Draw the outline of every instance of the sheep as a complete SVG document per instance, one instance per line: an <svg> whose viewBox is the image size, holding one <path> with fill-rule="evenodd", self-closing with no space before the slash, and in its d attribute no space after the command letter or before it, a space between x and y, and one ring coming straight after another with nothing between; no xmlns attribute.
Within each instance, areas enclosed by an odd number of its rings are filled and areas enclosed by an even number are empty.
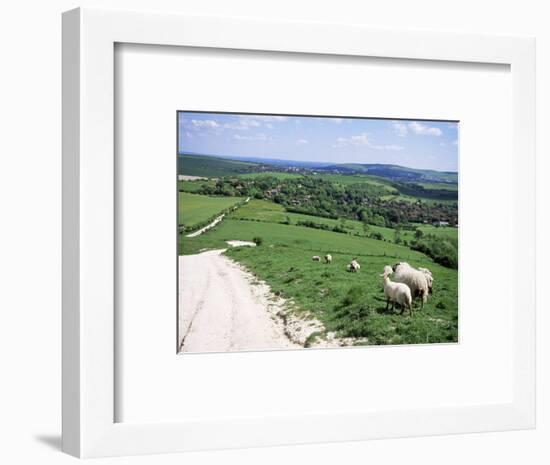
<svg viewBox="0 0 550 465"><path fill-rule="evenodd" d="M320 256L313 256L312 259L313 261L320 262L321 259Z"/></svg>
<svg viewBox="0 0 550 465"><path fill-rule="evenodd" d="M432 274L430 270L426 268L423 268L419 267L418 270L422 272L426 277L428 285L428 290L429 294L432 294L433 292L433 278Z"/></svg>
<svg viewBox="0 0 550 465"><path fill-rule="evenodd" d="M424 273L415 269L405 262L401 262L394 265L392 269L395 273L393 277L394 282L403 283L409 286L413 299L417 297L421 297L421 309L424 305L426 303L429 291L428 279Z"/></svg>
<svg viewBox="0 0 550 465"><path fill-rule="evenodd" d="M325 255L324 260L325 258L325 263L327 264L331 264L332 262L332 256L330 254L326 254L328 255Z"/></svg>
<svg viewBox="0 0 550 465"><path fill-rule="evenodd" d="M360 265L357 261L356 257L354 257L351 262L347 267L347 270L350 272L358 272L360 269Z"/></svg>
<svg viewBox="0 0 550 465"><path fill-rule="evenodd" d="M402 306L401 313L402 315L406 307L409 309L409 315L412 316L413 312L411 290L406 284L394 282L390 281L389 276L394 272L391 266L384 266L384 272L380 275L383 279L383 284L386 301L386 311L388 309L390 301L392 304L392 312L396 303Z"/></svg>

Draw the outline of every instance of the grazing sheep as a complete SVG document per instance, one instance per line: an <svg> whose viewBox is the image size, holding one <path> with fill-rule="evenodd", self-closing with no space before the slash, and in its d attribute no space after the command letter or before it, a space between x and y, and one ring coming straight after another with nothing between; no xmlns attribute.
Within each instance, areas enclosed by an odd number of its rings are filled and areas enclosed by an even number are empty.
<svg viewBox="0 0 550 465"><path fill-rule="evenodd" d="M426 268L423 268L419 267L418 270L422 272L426 277L428 285L428 289L430 295L431 294L433 293L433 278L432 274L430 270Z"/></svg>
<svg viewBox="0 0 550 465"><path fill-rule="evenodd" d="M321 259L320 256L313 256L312 259L314 261L320 262Z"/></svg>
<svg viewBox="0 0 550 465"><path fill-rule="evenodd" d="M393 278L395 282L406 284L410 288L412 297L414 299L420 296L421 300L421 309L424 305L426 303L429 291L428 279L424 273L415 269L405 262L401 262L394 265L392 268L394 272Z"/></svg>
<svg viewBox="0 0 550 465"><path fill-rule="evenodd" d="M386 301L386 311L388 309L390 301L392 304L392 312L396 303L402 307L400 314L402 314L407 307L411 317L413 312L412 305L411 289L405 283L398 283L390 281L389 277L393 272L392 267L388 266L384 266L384 272L380 275L383 279L383 284Z"/></svg>
<svg viewBox="0 0 550 465"><path fill-rule="evenodd" d="M357 261L356 257L354 257L351 262L347 267L347 270L350 272L358 272L360 269L360 265Z"/></svg>
<svg viewBox="0 0 550 465"><path fill-rule="evenodd" d="M328 264L332 263L332 256L330 254L326 254L324 258L325 258L325 263Z"/></svg>

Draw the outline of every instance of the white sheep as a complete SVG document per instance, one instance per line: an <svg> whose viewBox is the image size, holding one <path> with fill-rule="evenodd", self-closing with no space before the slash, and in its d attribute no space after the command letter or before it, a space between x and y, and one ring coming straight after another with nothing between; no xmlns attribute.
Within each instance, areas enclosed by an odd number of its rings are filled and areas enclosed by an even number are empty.
<svg viewBox="0 0 550 465"><path fill-rule="evenodd" d="M347 270L350 272L358 272L360 269L360 265L357 260L355 256L347 267Z"/></svg>
<svg viewBox="0 0 550 465"><path fill-rule="evenodd" d="M386 301L386 310L388 309L390 301L392 304L392 312L396 303L402 306L401 314L404 312L405 308L409 308L409 314L412 316L413 311L412 306L412 297L410 288L405 284L390 281L389 277L393 272L392 267L388 266L384 266L384 272L380 275L383 279L383 284Z"/></svg>
<svg viewBox="0 0 550 465"><path fill-rule="evenodd" d="M332 256L330 254L326 254L324 258L325 258L325 263L328 264L332 263Z"/></svg>
<svg viewBox="0 0 550 465"><path fill-rule="evenodd" d="M433 292L433 276L430 270L426 268L419 267L418 270L422 272L426 277L428 284L428 288L429 294L432 294Z"/></svg>
<svg viewBox="0 0 550 465"><path fill-rule="evenodd" d="M421 309L424 305L426 303L429 291L428 279L424 273L415 269L405 262L401 262L394 265L392 268L394 272L393 279L396 282L406 284L410 289L413 299L417 297L421 297Z"/></svg>
<svg viewBox="0 0 550 465"><path fill-rule="evenodd" d="M321 259L320 256L313 256L312 259L314 261L320 262Z"/></svg>

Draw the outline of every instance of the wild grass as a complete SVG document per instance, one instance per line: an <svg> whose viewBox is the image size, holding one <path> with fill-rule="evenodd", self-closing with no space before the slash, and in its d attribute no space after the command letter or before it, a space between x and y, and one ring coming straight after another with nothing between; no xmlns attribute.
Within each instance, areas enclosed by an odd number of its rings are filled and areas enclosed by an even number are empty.
<svg viewBox="0 0 550 465"><path fill-rule="evenodd" d="M454 342L458 341L457 271L436 265L424 256L411 257L403 249L393 249L387 252L398 256L378 256L379 250L366 247L355 251L362 268L359 273L350 273L345 270L350 260L350 253L341 253L330 250L333 260L331 265L312 261L311 256L315 251L295 246L265 241L259 248L236 248L228 250L226 254L243 264L260 279L265 280L276 294L290 300L299 311L308 311L323 323L327 331L334 331L338 336L356 338L359 344L405 344ZM407 260L414 266L428 267L434 275L434 293L421 311L417 301L413 316L386 310L380 275L385 265L391 265L400 260ZM316 250L319 255L327 250ZM404 252L405 256L399 256L399 252Z"/></svg>
<svg viewBox="0 0 550 465"><path fill-rule="evenodd" d="M212 197L193 194L185 192L179 192L178 211L178 224L184 226L188 229L192 229L195 226L203 223L224 210L242 201L244 199L229 197Z"/></svg>

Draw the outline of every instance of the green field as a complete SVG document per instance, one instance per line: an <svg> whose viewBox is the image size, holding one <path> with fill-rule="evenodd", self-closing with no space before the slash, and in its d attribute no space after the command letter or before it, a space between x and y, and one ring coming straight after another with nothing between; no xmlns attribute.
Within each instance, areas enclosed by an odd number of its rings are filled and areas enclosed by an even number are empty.
<svg viewBox="0 0 550 465"><path fill-rule="evenodd" d="M269 176L274 177L278 179L293 179L302 177L302 175L297 173L278 172L274 171L264 171L256 173L251 173L239 175L240 178L249 179L253 179L259 176Z"/></svg>
<svg viewBox="0 0 550 465"><path fill-rule="evenodd" d="M344 185L362 184L363 183L368 184L386 189L388 193L383 197L387 200L400 200L404 201L415 202L419 199L429 203L439 202L446 203L457 202L457 197L458 185L453 183L435 183L419 182L415 184L425 189L425 193L421 190L412 190L409 184L391 181L378 176L358 174L350 175L328 174L315 175L315 176L334 183Z"/></svg>
<svg viewBox="0 0 550 465"><path fill-rule="evenodd" d="M441 190L458 191L458 184L454 183L432 183L420 182L416 184L418 184L427 189L437 190Z"/></svg>
<svg viewBox="0 0 550 465"><path fill-rule="evenodd" d="M323 250L311 250L303 244L268 243L255 248L235 248L227 251L227 255L239 261L268 283L276 294L291 300L299 311L308 311L323 323L327 331L333 331L341 337L358 338L357 344L400 344L456 342L458 337L457 286L457 271L435 265L424 257L411 254L409 250L399 249L389 249L385 251L393 256L380 256L376 254L384 251L377 247L370 247L367 239L363 239L357 249L353 243L342 244L337 240ZM435 276L434 293L421 311L417 306L413 317L385 311L385 302L379 275L384 266L406 258L412 265L429 267ZM352 254L358 250L364 254L357 254L362 270L358 273L348 273L345 268ZM328 265L311 261L311 255L316 252L321 253L328 249L333 257L333 263ZM342 248L340 252L332 252L332 247Z"/></svg>
<svg viewBox="0 0 550 465"><path fill-rule="evenodd" d="M178 224L185 226L187 230L191 230L212 219L226 209L235 205L243 200L239 198L225 197L210 197L201 195L197 195L185 192L179 192L178 211Z"/></svg>
<svg viewBox="0 0 550 465"><path fill-rule="evenodd" d="M235 239L249 241L258 237L262 238L262 244L256 248L241 247L228 249L226 254L244 265L259 278L267 282L274 293L288 299L296 313L310 312L325 325L326 331L334 331L338 336L356 338L358 344L383 344L456 342L458 337L458 271L437 265L427 256L400 245L353 235L269 222L270 218L278 220L289 215L274 204L262 210L266 205L252 201L231 214L213 229L195 238L180 237L179 254L193 254L208 249L228 248L226 241ZM422 311L417 306L413 318L385 311L385 303L379 275L385 265L391 265L399 261L407 261L413 265L430 268L434 275L434 293ZM359 273L347 273L346 268L352 257L357 257L362 267ZM333 263L329 265L312 261L312 255L333 255ZM338 221L319 218L315 219L319 221ZM251 221L252 215L261 221ZM316 336L323 339L324 333ZM240 216L249 220L236 219Z"/></svg>
<svg viewBox="0 0 550 465"><path fill-rule="evenodd" d="M236 175L254 171L259 165L255 163L212 157L199 156L188 154L178 154L178 174L183 175L199 176L204 177L219 177Z"/></svg>
<svg viewBox="0 0 550 465"><path fill-rule="evenodd" d="M180 235L179 254L193 254L203 250L224 248L228 247L225 241L234 239L248 241L252 241L254 237L260 237L269 245L278 245L282 247L295 247L312 252L312 256L330 252L348 256L348 264L353 256L383 256L393 259L407 260L422 259L432 263L431 259L418 252L412 250L407 247L383 241L347 234L343 234L297 226L263 222L246 221L235 219L230 214L226 219L213 229L197 237L189 238Z"/></svg>
<svg viewBox="0 0 550 465"><path fill-rule="evenodd" d="M208 180L178 182L179 254L184 255L215 249L228 249L225 253L269 285L274 293L286 299L290 310L299 314L312 315L324 324L326 331L322 334L312 335L308 344L332 331L340 338L354 338L356 344L400 344L458 342L458 270L435 263L429 256L408 247L416 240L414 227L423 232L424 240L437 244L458 242L458 228L417 224L385 222L400 229L365 224L359 220L313 216L325 214L322 209L312 215L287 211L268 191L285 192L285 181L295 189L308 183L300 180L303 174L269 171L257 164L218 158L185 155L179 157L180 174L208 177ZM366 189L348 188L348 192L356 192L357 210L351 210L350 216L361 209L363 199L378 195L381 200L397 200L414 203L423 200L414 206L401 204L397 208L412 210L421 207L430 211L445 211L443 206L456 201L443 198L457 194L457 185L432 182L402 183L366 174L309 174L337 185L330 192L338 193L355 184L370 184ZM400 261L408 261L412 266L430 268L434 277L434 291L421 311L417 301L413 317L386 311L380 275L385 265L392 265ZM183 232L195 230L209 223L222 212L227 213L222 222L201 235L189 239ZM260 197L244 203L245 196L254 197L262 183L255 179L262 176L276 177L278 181L264 182ZM228 240L259 241L260 246L228 248ZM347 273L346 267L354 256L361 265L360 273ZM311 261L314 255L324 256L329 252L334 259L331 265ZM216 196L198 195L204 185L213 188L202 191ZM311 199L298 206L308 207L316 197L312 194ZM430 249L422 248L427 253L444 264ZM287 208L292 209L295 204L286 199ZM443 178L453 180L453 175L442 173ZM381 202L374 207L385 208L386 202Z"/></svg>
<svg viewBox="0 0 550 465"><path fill-rule="evenodd" d="M417 202L419 199L428 205L441 204L450 205L458 203L456 200L448 199L432 199L423 197L407 195L408 194L401 194L399 195L387 195L382 197L383 200L390 201L399 201L413 203Z"/></svg>
<svg viewBox="0 0 550 465"><path fill-rule="evenodd" d="M178 181L178 191L183 192L195 193L201 189L205 185L213 186L216 182L212 180L194 180L190 181Z"/></svg>
<svg viewBox="0 0 550 465"><path fill-rule="evenodd" d="M392 186L391 182L381 178L373 176L360 174L349 175L331 174L318 174L314 176L337 184L345 185L360 184L364 183L373 185L378 187L382 187L386 189L389 193L398 193L398 190L393 186Z"/></svg>
<svg viewBox="0 0 550 465"><path fill-rule="evenodd" d="M277 223L289 223L295 225L300 221L312 221L319 224L325 224L331 227L340 226L350 233L363 236L368 236L373 233L380 233L382 237L388 241L394 242L396 233L395 229L373 225L369 225L366 231L363 223L356 220L339 220L308 215L296 213L286 212L283 206L267 201L254 199L242 207L232 214L232 218L236 219ZM458 228L448 227L437 227L430 225L414 225L425 234L432 234L438 237L442 237L454 239L458 239ZM416 232L411 230L400 230L401 240L413 241Z"/></svg>

